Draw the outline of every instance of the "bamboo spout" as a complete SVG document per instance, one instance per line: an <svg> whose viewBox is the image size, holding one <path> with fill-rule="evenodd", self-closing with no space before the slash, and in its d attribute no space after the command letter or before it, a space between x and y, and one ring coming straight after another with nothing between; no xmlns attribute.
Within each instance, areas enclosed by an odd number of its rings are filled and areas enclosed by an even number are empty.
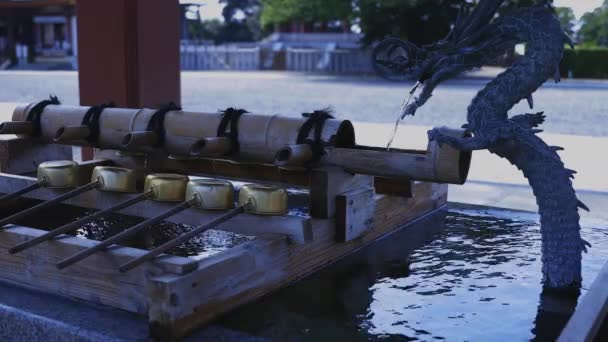
<svg viewBox="0 0 608 342"><path fill-rule="evenodd" d="M299 144L295 145L289 145L282 148L276 153L275 160L274 164L278 166L301 166L305 164L310 161L313 157L313 153L310 145L306 144Z"/></svg>
<svg viewBox="0 0 608 342"><path fill-rule="evenodd" d="M190 151L190 155L194 156L207 157L212 157L225 155L229 153L232 147L232 144L230 139L226 137L212 137L199 140L191 146Z"/></svg>
<svg viewBox="0 0 608 342"><path fill-rule="evenodd" d="M149 131L136 131L125 135L122 141L122 145L126 150L130 150L134 151L143 150L149 149L154 147L158 141L158 137L156 133Z"/></svg>
<svg viewBox="0 0 608 342"><path fill-rule="evenodd" d="M421 181L425 181L441 183L463 184L467 178L471 160L471 152L459 151L445 144L441 146L435 141L430 141L426 151L413 151L393 149L389 152L384 149L360 146L352 149L343 148L327 147L326 152L321 161L323 165L339 166L350 172L392 178L400 178ZM444 134L461 138L467 135L464 130L456 129L440 128Z"/></svg>
<svg viewBox="0 0 608 342"><path fill-rule="evenodd" d="M34 129L34 124L29 121L11 121L7 122L0 123L0 134L20 134L29 135L33 133Z"/></svg>
<svg viewBox="0 0 608 342"><path fill-rule="evenodd" d="M54 141L56 143L70 142L84 140L91 134L89 127L85 125L81 125L77 126L65 126L60 128L57 132L55 136Z"/></svg>

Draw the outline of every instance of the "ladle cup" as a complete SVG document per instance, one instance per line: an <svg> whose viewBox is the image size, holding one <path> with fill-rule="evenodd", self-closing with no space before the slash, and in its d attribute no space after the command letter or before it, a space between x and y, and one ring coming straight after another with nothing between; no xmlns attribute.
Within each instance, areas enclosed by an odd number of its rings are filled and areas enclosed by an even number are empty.
<svg viewBox="0 0 608 342"><path fill-rule="evenodd" d="M37 169L37 174L38 182L13 192L0 197L0 203L11 200L25 194L42 187L55 188L71 188L79 185L79 168L77 162L66 160L62 160L58 161L48 161L40 164Z"/></svg>
<svg viewBox="0 0 608 342"><path fill-rule="evenodd" d="M24 210L7 217L0 220L0 227L17 221L30 215L34 214L59 203L72 198L101 186L101 182L98 178L89 183L75 188L75 189L64 194L30 208ZM72 187L76 186L79 180L78 167L76 163L71 164L70 162L61 162L59 167L55 168L51 167L45 169L44 175L42 179L39 178L39 182L46 179L49 183L51 179L56 178L61 186L56 188Z"/></svg>
<svg viewBox="0 0 608 342"><path fill-rule="evenodd" d="M9 249L9 254L14 254L35 246L45 241L50 240L62 234L70 233L85 224L116 211L121 210L125 208L148 199L153 194L152 190L145 192L113 206L109 208L95 213L64 225L35 238L22 243ZM101 184L98 190L110 192L135 193L137 179L135 171L125 168L106 166L98 166L94 168L91 179L92 181L99 180Z"/></svg>

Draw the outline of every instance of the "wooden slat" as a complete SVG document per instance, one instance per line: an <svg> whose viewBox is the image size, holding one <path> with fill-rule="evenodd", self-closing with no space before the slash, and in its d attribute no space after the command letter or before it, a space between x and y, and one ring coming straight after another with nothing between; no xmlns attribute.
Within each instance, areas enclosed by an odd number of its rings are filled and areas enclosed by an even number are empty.
<svg viewBox="0 0 608 342"><path fill-rule="evenodd" d="M375 193L373 188L362 188L341 194L336 197L336 242L345 242L350 241L359 237L366 233L373 228L374 222L373 222L375 210Z"/></svg>
<svg viewBox="0 0 608 342"><path fill-rule="evenodd" d="M588 291L582 298L578 304L574 313L561 333L558 342L576 342L580 341L591 342L596 340L596 336L608 314L608 263L606 263L596 277Z"/></svg>
<svg viewBox="0 0 608 342"><path fill-rule="evenodd" d="M312 238L312 231L309 218L305 217L292 215L272 217L244 214L236 217L217 228L223 230L248 235L257 235L269 233L284 234L289 236L291 240L297 243L308 243ZM62 203L80 207L104 210L135 195L131 195L93 190ZM221 215L223 212L199 210L192 208L166 219L171 222L193 225L203 224ZM166 203L151 201L145 201L123 210L118 213L139 217L150 218L176 205L175 203ZM0 173L0 193L8 193L32 184L37 180L34 178ZM67 191L45 188L36 190L24 195L24 197L45 200L51 199Z"/></svg>
<svg viewBox="0 0 608 342"><path fill-rule="evenodd" d="M291 245L283 239L274 237L261 239L245 245L209 260L204 264L199 265L199 269L182 277L168 275L151 279L148 290L149 295L154 299L150 308L149 316L154 332L163 334L156 337L165 340L175 339L183 336L200 325L234 308L291 283L329 264L391 232L421 216L445 205L448 185L417 183L414 187L415 197L410 199L383 195L376 196L375 228L361 237L345 243L335 243L334 220L313 220L314 239L311 243L304 245ZM217 276L215 272L220 272L222 276Z"/></svg>
<svg viewBox="0 0 608 342"><path fill-rule="evenodd" d="M373 177L369 176L347 173L340 168L321 168L312 170L311 176L310 195L310 209L311 217L320 219L333 218L336 212L336 204L335 199L339 194L364 187L373 187Z"/></svg>
<svg viewBox="0 0 608 342"><path fill-rule="evenodd" d="M60 295L74 297L139 313L146 313L148 308L148 299L142 290L148 276L169 273L177 275L185 274L194 270L198 266L197 262L187 258L172 256L165 256L128 273L118 272L118 266L145 253L144 250L125 247L116 247L97 254L63 271L57 270L56 263L69 256L97 244L97 241L74 237L64 236L56 240L52 240L20 253L12 255L7 252L9 248L27 240L45 234L42 230L19 226L11 226L0 230L0 279Z"/></svg>

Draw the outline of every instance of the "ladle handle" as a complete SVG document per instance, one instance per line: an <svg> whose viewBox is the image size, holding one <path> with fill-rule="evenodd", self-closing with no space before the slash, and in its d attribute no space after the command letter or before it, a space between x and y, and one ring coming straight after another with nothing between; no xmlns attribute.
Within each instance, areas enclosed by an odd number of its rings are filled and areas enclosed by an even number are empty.
<svg viewBox="0 0 608 342"><path fill-rule="evenodd" d="M66 200L77 196L81 194L91 190L97 187L101 184L97 179L96 181L86 184L60 196L44 202L28 209L22 211L10 216L0 220L0 227L17 221L27 216L38 212L51 206Z"/></svg>
<svg viewBox="0 0 608 342"><path fill-rule="evenodd" d="M28 249L41 243L63 234L69 233L77 229L83 225L113 212L118 211L148 199L148 193L144 193L115 205L107 209L95 213L55 229L35 238L22 243L9 249L9 254L15 254L24 250Z"/></svg>
<svg viewBox="0 0 608 342"><path fill-rule="evenodd" d="M122 272L126 272L142 264L171 249L208 230L213 228L230 219L244 212L246 205L241 205L229 211L206 224L198 227L164 244L150 251L145 254L126 263L120 266L119 269Z"/></svg>
<svg viewBox="0 0 608 342"><path fill-rule="evenodd" d="M193 202L187 201L157 216L144 221L124 231L109 238L90 248L84 250L64 260L57 264L58 269L62 269L80 261L114 244L118 243L139 232L144 230L151 225L161 222L165 219L191 207Z"/></svg>
<svg viewBox="0 0 608 342"><path fill-rule="evenodd" d="M46 182L46 180L42 180L35 183L16 191L8 194L3 195L5 196L0 197L0 202L3 202L11 200L20 196L27 193L37 189L43 186Z"/></svg>

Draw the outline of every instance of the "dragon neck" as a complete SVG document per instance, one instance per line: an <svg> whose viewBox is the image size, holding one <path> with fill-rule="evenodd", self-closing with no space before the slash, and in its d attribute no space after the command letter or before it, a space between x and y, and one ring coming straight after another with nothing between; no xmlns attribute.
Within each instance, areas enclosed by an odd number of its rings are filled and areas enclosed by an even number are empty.
<svg viewBox="0 0 608 342"><path fill-rule="evenodd" d="M507 39L526 43L526 53L516 61L513 65L490 82L476 95L468 109L468 123L473 130L483 127L487 122L508 120L508 111L520 101L530 96L548 79L554 76L557 69L563 53L565 38L559 22L552 14L542 7L527 8L521 9L499 19L493 35L502 35Z"/></svg>

